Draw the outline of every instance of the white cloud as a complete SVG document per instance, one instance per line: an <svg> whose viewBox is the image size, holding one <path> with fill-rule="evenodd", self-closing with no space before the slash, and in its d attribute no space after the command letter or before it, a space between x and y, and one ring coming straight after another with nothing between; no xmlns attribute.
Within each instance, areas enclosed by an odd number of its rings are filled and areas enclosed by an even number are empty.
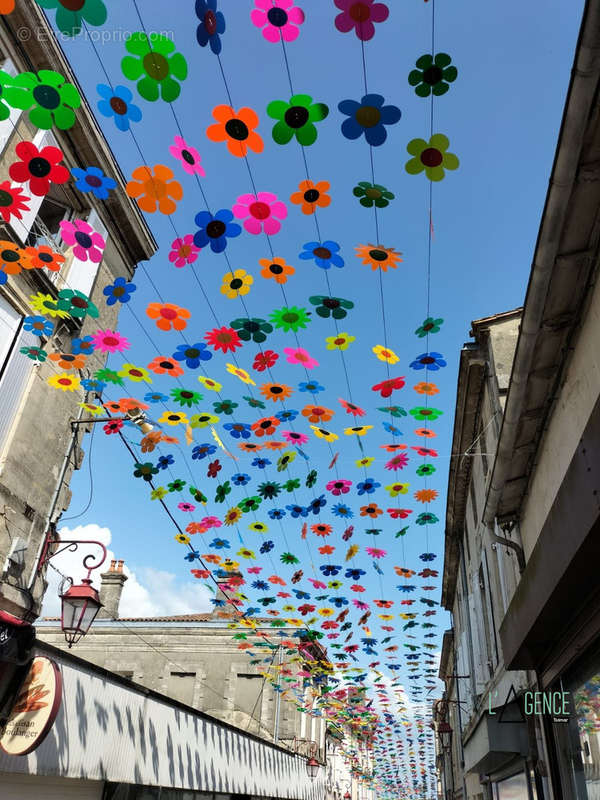
<svg viewBox="0 0 600 800"><path fill-rule="evenodd" d="M175 574L148 566L138 566L135 573L124 564L124 571L128 578L124 586L120 604L120 617L137 617L171 615L208 612L212 610L211 593L201 582L181 582ZM106 571L115 555L109 548L112 540L110 529L94 524L71 528L64 526L58 530L62 539L97 540L107 547L107 559L100 569L92 571L91 578L96 589L100 588L100 573ZM93 545L80 545L77 552L65 551L51 560L51 564L63 574L72 577L77 583L87 574L81 561L86 554L101 554L101 549ZM60 616L59 586L63 578L53 569L49 568L47 574L48 586L42 610L42 616Z"/></svg>

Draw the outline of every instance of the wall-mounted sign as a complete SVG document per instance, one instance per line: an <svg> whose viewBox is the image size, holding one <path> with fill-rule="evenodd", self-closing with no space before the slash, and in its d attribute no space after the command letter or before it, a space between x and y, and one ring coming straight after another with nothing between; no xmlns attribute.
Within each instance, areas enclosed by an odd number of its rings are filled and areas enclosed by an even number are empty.
<svg viewBox="0 0 600 800"><path fill-rule="evenodd" d="M62 683L61 674L56 664L46 657L38 656L33 660L27 676L16 700L4 733L0 739L0 748L9 755L22 756L31 752L39 746L53 725L61 704L62 696Z"/></svg>

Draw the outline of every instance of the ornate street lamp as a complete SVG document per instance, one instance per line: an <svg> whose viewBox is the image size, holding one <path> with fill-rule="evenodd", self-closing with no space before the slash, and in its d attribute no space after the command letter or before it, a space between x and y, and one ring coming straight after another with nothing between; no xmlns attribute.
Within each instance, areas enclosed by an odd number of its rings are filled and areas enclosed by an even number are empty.
<svg viewBox="0 0 600 800"><path fill-rule="evenodd" d="M450 751L453 730L449 723L445 720L442 720L437 727L437 732L440 737L440 740L444 749Z"/></svg>
<svg viewBox="0 0 600 800"><path fill-rule="evenodd" d="M313 757L312 757L307 760L306 764L307 772L310 778L313 779L317 776L319 769L320 765L318 761Z"/></svg>

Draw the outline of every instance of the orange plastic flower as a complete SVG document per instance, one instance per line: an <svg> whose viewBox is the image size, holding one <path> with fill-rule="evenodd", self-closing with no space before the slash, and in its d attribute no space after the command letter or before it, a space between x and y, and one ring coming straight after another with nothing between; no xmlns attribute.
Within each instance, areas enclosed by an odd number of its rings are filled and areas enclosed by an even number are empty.
<svg viewBox="0 0 600 800"><path fill-rule="evenodd" d="M288 277L295 273L295 268L287 264L283 258L277 257L270 259L259 259L259 264L262 268L261 272L261 276L266 279L274 279L278 284L282 285L287 282Z"/></svg>
<svg viewBox="0 0 600 800"><path fill-rule="evenodd" d="M369 245L361 245L355 248L357 257L361 259L363 264L371 266L373 271L380 269L386 272L388 267L395 268L401 262L400 253L396 253L394 248L385 248L379 245L367 244Z"/></svg>
<svg viewBox="0 0 600 800"><path fill-rule="evenodd" d="M183 189L180 183L174 179L174 174L172 170L164 165L159 164L151 168L144 165L136 168L132 174L132 180L127 183L126 188L127 195L136 199L140 209L148 213L154 213L158 210L161 214L170 215L176 211L177 205L175 201L180 201L183 197Z"/></svg>
<svg viewBox="0 0 600 800"><path fill-rule="evenodd" d="M258 444L245 442L243 442L238 444L239 449L245 452L251 453L262 449L263 446Z"/></svg>
<svg viewBox="0 0 600 800"><path fill-rule="evenodd" d="M430 429L424 428L419 428L414 431L417 436L429 438L434 438L438 435Z"/></svg>
<svg viewBox="0 0 600 800"><path fill-rule="evenodd" d="M325 208L331 204L331 197L326 193L330 188L330 184L326 181L322 181L315 184L310 180L303 180L298 186L299 191L294 193L290 197L290 201L294 204L301 205L302 212L307 215L314 214L318 206L319 207Z"/></svg>
<svg viewBox="0 0 600 800"><path fill-rule="evenodd" d="M25 252L28 258L30 266L25 266L26 269L32 268L37 269L46 268L54 272L58 272L65 261L65 257L61 254L54 251L46 245L36 247L29 247L25 248Z"/></svg>
<svg viewBox="0 0 600 800"><path fill-rule="evenodd" d="M146 368L156 374L167 374L173 377L177 377L183 375L184 371L178 362L173 359L168 357L158 356L151 361Z"/></svg>
<svg viewBox="0 0 600 800"><path fill-rule="evenodd" d="M439 390L436 384L429 382L420 382L413 387L415 392L420 394L424 394L429 396L433 396L439 393Z"/></svg>
<svg viewBox="0 0 600 800"><path fill-rule="evenodd" d="M335 551L335 547L330 545L325 545L318 548L319 553L323 555L330 555Z"/></svg>
<svg viewBox="0 0 600 800"><path fill-rule="evenodd" d="M230 105L219 105L213 109L212 116L218 123L209 126L206 131L207 138L214 142L226 142L230 153L237 157L246 157L248 149L256 153L261 153L264 148L264 142L258 133L254 130L259 124L258 116L252 109L245 107L235 111Z"/></svg>
<svg viewBox="0 0 600 800"><path fill-rule="evenodd" d="M261 393L265 398L276 402L278 401L283 402L293 394L293 389L289 386L284 384L268 383L263 385L259 388Z"/></svg>
<svg viewBox="0 0 600 800"><path fill-rule="evenodd" d="M371 518L375 519L383 513L382 509L380 509L376 503L373 503L368 505L360 507L360 516L368 516Z"/></svg>
<svg viewBox="0 0 600 800"><path fill-rule="evenodd" d="M264 448L275 451L283 449L287 447L289 443L278 441L270 441L264 443Z"/></svg>
<svg viewBox="0 0 600 800"><path fill-rule="evenodd" d="M202 559L208 563L220 564L221 562L221 557L218 555L208 553L210 554L204 554L202 555Z"/></svg>
<svg viewBox="0 0 600 800"><path fill-rule="evenodd" d="M161 438L160 440L168 444L175 444L173 445L179 444L179 440L177 437L165 435L166 434L161 434Z"/></svg>
<svg viewBox="0 0 600 800"><path fill-rule="evenodd" d="M160 330L167 331L173 329L179 331L184 330L187 326L187 321L191 316L189 310L170 303L150 303L146 310L147 316L156 321L156 325Z"/></svg>
<svg viewBox="0 0 600 800"><path fill-rule="evenodd" d="M117 401L119 405L121 411L125 412L138 408L142 410L146 410L149 409L149 405L144 403L140 401L135 398L121 398Z"/></svg>
<svg viewBox="0 0 600 800"><path fill-rule="evenodd" d="M14 10L15 6L15 0L0 0L0 15L5 15L10 13Z"/></svg>
<svg viewBox="0 0 600 800"><path fill-rule="evenodd" d="M326 537L330 535L332 531L332 526L328 524L315 524L311 525L311 531L318 536L322 537Z"/></svg>
<svg viewBox="0 0 600 800"><path fill-rule="evenodd" d="M438 496L438 492L433 489L422 489L415 492L414 496L417 501L423 503L428 503L434 501Z"/></svg>
<svg viewBox="0 0 600 800"><path fill-rule="evenodd" d="M87 357L83 354L76 355L63 353L50 353L48 356L49 359L57 363L60 368L64 370L75 369L82 369L85 365Z"/></svg>
<svg viewBox="0 0 600 800"><path fill-rule="evenodd" d="M279 427L280 421L276 418L267 417L259 419L259 420L251 425L251 427L257 437L268 436L273 435L278 425Z"/></svg>
<svg viewBox="0 0 600 800"><path fill-rule="evenodd" d="M141 442L141 451L144 453L149 452L153 452L157 445L160 441L162 436L160 431L153 431L144 436Z"/></svg>
<svg viewBox="0 0 600 800"><path fill-rule="evenodd" d="M316 423L321 421L325 422L330 420L334 414L333 410L324 407L311 405L307 405L302 410L302 415L308 418L309 422Z"/></svg>
<svg viewBox="0 0 600 800"><path fill-rule="evenodd" d="M32 269L27 252L12 242L7 240L0 240L0 270L9 275L16 275L20 273L22 269Z"/></svg>
<svg viewBox="0 0 600 800"><path fill-rule="evenodd" d="M407 568L395 566L394 570L399 577L404 577L409 578L416 574L415 571Z"/></svg>

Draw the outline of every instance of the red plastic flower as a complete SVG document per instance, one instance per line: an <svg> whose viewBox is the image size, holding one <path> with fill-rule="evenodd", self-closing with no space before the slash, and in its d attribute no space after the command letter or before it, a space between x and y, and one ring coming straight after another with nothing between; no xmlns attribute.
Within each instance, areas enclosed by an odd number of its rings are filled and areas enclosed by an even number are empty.
<svg viewBox="0 0 600 800"><path fill-rule="evenodd" d="M223 326L225 327L217 328L208 331L204 338L216 351L220 349L223 353L234 352L243 345L236 331L232 328Z"/></svg>
<svg viewBox="0 0 600 800"><path fill-rule="evenodd" d="M123 427L123 421L119 419L116 419L104 425L103 429L107 435L114 434L118 433Z"/></svg>
<svg viewBox="0 0 600 800"><path fill-rule="evenodd" d="M414 450L420 455L426 457L434 457L434 458L438 456L438 452L434 449L420 446L413 446L410 448Z"/></svg>
<svg viewBox="0 0 600 800"><path fill-rule="evenodd" d="M22 211L29 211L29 206L24 202L31 199L23 193L19 187L11 187L11 181L5 181L0 184L0 215L6 223L10 222L11 215L22 220Z"/></svg>
<svg viewBox="0 0 600 800"><path fill-rule="evenodd" d="M339 402L346 411L347 413L351 414L356 417L361 417L365 416L366 412L362 409L354 404L344 400L338 397Z"/></svg>
<svg viewBox="0 0 600 800"><path fill-rule="evenodd" d="M222 464L221 466L219 459L216 459L208 465L207 476L211 478L216 478L219 472L222 468Z"/></svg>
<svg viewBox="0 0 600 800"><path fill-rule="evenodd" d="M277 418L266 417L268 418L262 418L251 425L251 427L257 437L273 435L277 426L281 423Z"/></svg>
<svg viewBox="0 0 600 800"><path fill-rule="evenodd" d="M9 174L13 181L20 183L29 183L29 187L32 194L38 196L44 196L48 194L51 184L64 184L69 180L70 174L68 169L63 165L59 163L63 158L63 153L59 148L52 146L47 146L40 150L31 142L21 141L15 148L16 155L22 160L13 164L9 168Z"/></svg>
<svg viewBox="0 0 600 800"><path fill-rule="evenodd" d="M262 372L273 367L279 358L279 355L275 352L271 350L266 350L258 353L255 357L253 365L253 369L257 371Z"/></svg>
<svg viewBox="0 0 600 800"><path fill-rule="evenodd" d="M387 512L392 519L404 519L408 517L413 511L409 509L391 508L387 508Z"/></svg>
<svg viewBox="0 0 600 800"><path fill-rule="evenodd" d="M315 536L323 537L327 537L331 534L332 530L332 526L328 524L315 524L311 525L311 531L317 535Z"/></svg>
<svg viewBox="0 0 600 800"><path fill-rule="evenodd" d="M374 23L381 23L389 17L389 8L383 3L372 0L335 0L335 5L343 12L336 16L335 23L337 30L343 33L348 33L354 28L357 38L362 41L369 41L375 34Z"/></svg>
<svg viewBox="0 0 600 800"><path fill-rule="evenodd" d="M393 391L401 389L405 386L405 381L403 377L398 377L383 381L380 383L372 386L372 390L380 393L383 398L386 398L390 397Z"/></svg>

